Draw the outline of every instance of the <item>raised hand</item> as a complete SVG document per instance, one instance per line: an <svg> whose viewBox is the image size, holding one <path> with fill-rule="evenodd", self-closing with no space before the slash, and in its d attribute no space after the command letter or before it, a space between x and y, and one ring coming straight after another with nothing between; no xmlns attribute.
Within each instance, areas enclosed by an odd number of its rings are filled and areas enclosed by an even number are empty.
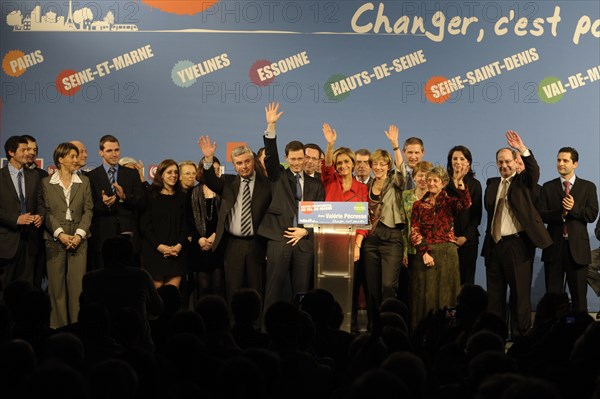
<svg viewBox="0 0 600 399"><path fill-rule="evenodd" d="M526 151L527 147L524 144L522 140L517 132L512 130L508 130L506 133L506 137L508 145L522 153L522 152Z"/></svg>
<svg viewBox="0 0 600 399"><path fill-rule="evenodd" d="M469 167L465 165L460 164L460 165L453 166L453 177L452 177L455 182L461 182L468 172L469 171Z"/></svg>
<svg viewBox="0 0 600 399"><path fill-rule="evenodd" d="M268 105L265 109L266 120L268 125L272 125L276 124L278 120L283 113L283 111L279 112L279 103L272 102L268 104Z"/></svg>
<svg viewBox="0 0 600 399"><path fill-rule="evenodd" d="M328 144L333 144L336 142L337 136L336 130L332 128L331 127L328 123L324 123L322 128L324 135L325 138Z"/></svg>
<svg viewBox="0 0 600 399"><path fill-rule="evenodd" d="M204 156L207 160L212 161L212 157L213 157L217 147L216 141L211 143L210 138L207 134L206 136L200 136L198 143L197 143L202 152Z"/></svg>
<svg viewBox="0 0 600 399"><path fill-rule="evenodd" d="M388 129L385 133L386 137L390 140L390 142L394 148L398 146L398 142L399 132L398 128L394 125L390 125Z"/></svg>
<svg viewBox="0 0 600 399"><path fill-rule="evenodd" d="M144 171L144 165L142 161L140 160L135 164L135 168L138 172L139 175L142 182L142 184L145 180Z"/></svg>
<svg viewBox="0 0 600 399"><path fill-rule="evenodd" d="M396 125L391 124L388 129L385 133L386 137L390 140L390 144L392 145L395 165L398 170L400 170L404 162L404 160L401 151L399 151L399 131Z"/></svg>

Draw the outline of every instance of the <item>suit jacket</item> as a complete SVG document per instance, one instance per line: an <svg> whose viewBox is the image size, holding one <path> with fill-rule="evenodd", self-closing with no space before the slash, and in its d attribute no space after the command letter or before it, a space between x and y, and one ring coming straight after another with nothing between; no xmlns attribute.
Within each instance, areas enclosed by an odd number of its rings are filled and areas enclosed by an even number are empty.
<svg viewBox="0 0 600 399"><path fill-rule="evenodd" d="M221 203L219 211L216 235L213 247L213 251L217 250L222 242L223 236L225 232L225 226L229 221L228 215L234 206L240 189L241 179L239 175L224 174L220 177L217 177L212 167L208 169L204 169L204 179L206 184L210 189L221 197ZM256 234L272 198L271 187L267 178L258 172L255 172L255 179L251 202L251 207L253 230Z"/></svg>
<svg viewBox="0 0 600 399"><path fill-rule="evenodd" d="M50 184L50 177L47 177L42 180L42 185L46 210L46 229L44 233L45 240L54 240L53 234L60 226L64 229L66 234L74 234L76 229L80 229L86 231L86 238L90 233L90 228L92 220L93 208L93 203L91 190L88 177L80 176L82 183L72 183L69 206L71 213L71 219L74 224L74 229L71 231L65 229L67 205L62 186L58 184Z"/></svg>
<svg viewBox="0 0 600 399"><path fill-rule="evenodd" d="M277 149L276 139L264 137L265 151L265 165L271 185L272 195L272 200L259 228L258 234L270 240L288 241L283 235L286 229L293 226L294 217L298 216L298 203L295 193L295 178L293 173L281 165ZM307 175L303 173L303 201L324 201L324 189L321 181ZM308 229L309 235L305 240L300 240L297 245L304 252L313 252L313 229Z"/></svg>
<svg viewBox="0 0 600 399"><path fill-rule="evenodd" d="M122 202L117 199L113 205L109 207L102 202L102 190L108 195L112 195L112 189L106 172L103 165L101 165L89 172L89 177L92 193L94 219L93 217L92 233L97 238L100 245L107 238L115 236L124 232L130 232L137 233L137 217L138 211L142 210L145 202L145 193L137 171L119 166L117 174L117 182L123 189L127 198Z"/></svg>
<svg viewBox="0 0 600 399"><path fill-rule="evenodd" d="M534 186L537 184L540 174L538 165L532 153L530 155L522 158L525 165L525 171L515 175L509 187L507 195L509 205L513 213L518 220L528 238L535 247L546 248L552 244L552 239L546 230L541 217L534 206L532 198ZM487 180L487 185L484 197L484 204L487 214L487 224L486 233L482 250L482 254L485 258L486 264L488 264L493 240L491 236L493 219L495 210L497 192L501 181L501 177L495 177Z"/></svg>
<svg viewBox="0 0 600 399"><path fill-rule="evenodd" d="M562 202L564 195L563 186L559 177L543 184L540 200L540 214L547 225L547 230L556 244L563 239L563 226L565 222L568 230L568 243L573 259L577 264L584 265L591 263L591 248L587 224L594 222L598 214L598 201L596 187L592 182L577 177L570 193L573 197L575 202L572 210L568 212L563 223L562 212ZM561 245L553 245L544 249L542 253L542 260L547 262L557 258Z"/></svg>
<svg viewBox="0 0 600 399"><path fill-rule="evenodd" d="M0 169L0 258L5 259L12 259L15 255L21 239L26 239L30 253L34 255L38 252L40 245L40 236L39 231L33 224L25 226L17 225L17 220L21 212L19 197L11 178L8 165ZM27 212L45 217L45 211L43 197L40 180L38 173L25 167L22 168L25 185L26 208Z"/></svg>

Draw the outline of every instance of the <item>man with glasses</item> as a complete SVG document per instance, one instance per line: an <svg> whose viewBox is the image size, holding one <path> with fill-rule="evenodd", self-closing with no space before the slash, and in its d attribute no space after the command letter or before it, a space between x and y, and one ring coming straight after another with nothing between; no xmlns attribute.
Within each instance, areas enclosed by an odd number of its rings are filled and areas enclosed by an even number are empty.
<svg viewBox="0 0 600 399"><path fill-rule="evenodd" d="M545 248L553 243L532 201L532 192L539 179L540 174L539 167L532 153L525 145L517 132L510 130L505 134L509 147L499 149L496 154L496 163L501 176L488 179L483 202L487 212L487 227L482 252L486 266L487 288L489 296L489 311L502 317L506 317L506 290L510 286L510 307L512 318L511 329L514 335L523 336L531 326L531 303L530 298L532 274L531 256L536 247ZM516 150L521 156L526 169L520 173L517 173Z"/></svg>
<svg viewBox="0 0 600 399"><path fill-rule="evenodd" d="M355 151L356 160L356 164L354 172L356 180L364 184L368 184L370 182L371 176L370 155L370 151L366 149L359 149Z"/></svg>

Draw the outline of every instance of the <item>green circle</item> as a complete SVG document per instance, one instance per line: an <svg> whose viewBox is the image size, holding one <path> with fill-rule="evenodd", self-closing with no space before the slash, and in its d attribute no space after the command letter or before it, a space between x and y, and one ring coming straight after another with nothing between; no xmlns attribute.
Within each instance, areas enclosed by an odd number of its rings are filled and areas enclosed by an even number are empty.
<svg viewBox="0 0 600 399"><path fill-rule="evenodd" d="M366 207L363 203L358 203L354 206L354 210L357 214L361 214L365 212L367 208Z"/></svg>
<svg viewBox="0 0 600 399"><path fill-rule="evenodd" d="M184 60L176 63L173 67L171 73L171 78L174 84L178 86L178 87L187 88L194 84L196 81L195 77L191 79L187 79L187 81L183 82L177 73L194 66L192 62L188 60Z"/></svg>
<svg viewBox="0 0 600 399"><path fill-rule="evenodd" d="M342 74L335 74L331 75L324 85L324 91L327 98L334 101L341 101L346 99L350 95L350 91L336 95L333 93L333 89L331 87L332 84L343 80L347 78L347 76Z"/></svg>
<svg viewBox="0 0 600 399"><path fill-rule="evenodd" d="M547 76L539 83L538 88L538 95L541 101L545 103L552 104L556 103L562 99L565 93L554 94L554 93L562 87L562 83L558 77L552 76Z"/></svg>

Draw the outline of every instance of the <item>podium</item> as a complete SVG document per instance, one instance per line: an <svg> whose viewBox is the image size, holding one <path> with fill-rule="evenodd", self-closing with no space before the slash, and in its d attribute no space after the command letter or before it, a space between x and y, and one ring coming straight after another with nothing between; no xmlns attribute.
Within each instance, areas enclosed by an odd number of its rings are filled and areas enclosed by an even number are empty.
<svg viewBox="0 0 600 399"><path fill-rule="evenodd" d="M315 252L315 288L321 288L331 292L340 305L344 314L344 319L341 329L350 333L351 322L354 261L354 252L356 229L368 229L368 204L364 202L300 202L298 221L306 226L314 228Z"/></svg>

